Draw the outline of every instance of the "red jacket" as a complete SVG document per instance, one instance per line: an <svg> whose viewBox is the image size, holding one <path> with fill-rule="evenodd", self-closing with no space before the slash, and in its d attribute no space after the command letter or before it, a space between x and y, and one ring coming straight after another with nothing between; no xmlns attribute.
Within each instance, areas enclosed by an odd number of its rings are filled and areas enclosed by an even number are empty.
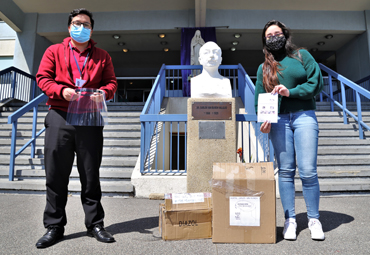
<svg viewBox="0 0 370 255"><path fill-rule="evenodd" d="M41 61L38 72L36 76L37 83L40 88L49 98L46 104L51 106L49 108L67 111L69 102L63 98L62 93L63 88L76 88L75 84L71 77L72 70L70 64L70 57L68 45L71 39L70 37L64 39L62 43L56 44L49 47L45 52ZM105 50L95 47L95 42L90 39L92 47L88 60L85 67L84 72L87 72L87 80L83 87L84 88L94 88L103 90L106 95L106 100L112 99L117 89L117 83L111 58Z"/></svg>

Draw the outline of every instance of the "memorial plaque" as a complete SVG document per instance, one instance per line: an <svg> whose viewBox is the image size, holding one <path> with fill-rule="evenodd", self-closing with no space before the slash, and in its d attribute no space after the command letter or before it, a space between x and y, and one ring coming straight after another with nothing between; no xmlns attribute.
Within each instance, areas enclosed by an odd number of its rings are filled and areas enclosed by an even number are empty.
<svg viewBox="0 0 370 255"><path fill-rule="evenodd" d="M199 139L225 139L225 122L223 121L199 121Z"/></svg>
<svg viewBox="0 0 370 255"><path fill-rule="evenodd" d="M230 102L193 102L192 107L192 119L195 120L231 120L232 118L232 106Z"/></svg>

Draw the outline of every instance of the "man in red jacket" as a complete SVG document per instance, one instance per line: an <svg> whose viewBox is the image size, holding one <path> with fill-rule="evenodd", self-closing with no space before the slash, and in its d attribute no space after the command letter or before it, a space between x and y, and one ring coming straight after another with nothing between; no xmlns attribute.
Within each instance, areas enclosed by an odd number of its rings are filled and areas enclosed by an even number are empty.
<svg viewBox="0 0 370 255"><path fill-rule="evenodd" d="M68 27L70 37L64 39L62 43L50 46L46 51L41 61L36 77L38 85L49 98L47 102L49 106L49 111L45 119L45 157L46 191L47 199L43 221L47 231L36 243L36 248L47 248L63 238L64 228L67 222L65 208L67 200L69 178L73 165L75 154L77 155L77 164L81 185L81 200L85 214L85 223L87 230L87 235L93 237L102 242L115 242L114 237L104 229L104 212L101 202L101 190L99 176L99 170L102 158L103 144L103 126L74 126L65 124L69 102L76 99L75 88L82 88L99 89L104 92L106 100L112 99L117 89L117 83L111 58L107 52L95 47L95 42L90 39L94 25L91 12L83 8L74 10L69 14ZM97 100L104 100L103 96Z"/></svg>

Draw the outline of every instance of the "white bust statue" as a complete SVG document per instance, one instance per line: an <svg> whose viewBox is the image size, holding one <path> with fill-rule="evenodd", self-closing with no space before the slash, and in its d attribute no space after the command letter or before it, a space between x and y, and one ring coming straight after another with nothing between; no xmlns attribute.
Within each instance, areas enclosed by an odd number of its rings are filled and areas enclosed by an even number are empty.
<svg viewBox="0 0 370 255"><path fill-rule="evenodd" d="M200 48L199 55L199 63L203 66L203 70L201 74L191 79L191 98L231 98L232 96L230 81L229 79L220 75L218 71L218 68L221 63L222 59L221 54L221 49L216 43L212 42L207 42Z"/></svg>

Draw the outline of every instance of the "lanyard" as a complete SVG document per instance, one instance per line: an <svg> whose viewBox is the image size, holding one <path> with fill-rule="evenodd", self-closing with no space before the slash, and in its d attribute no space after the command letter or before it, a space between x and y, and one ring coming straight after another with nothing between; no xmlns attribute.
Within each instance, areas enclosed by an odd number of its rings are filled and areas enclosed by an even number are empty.
<svg viewBox="0 0 370 255"><path fill-rule="evenodd" d="M83 65L82 70L80 69L79 65L75 56L72 48L70 42L69 44L70 48L72 52L74 58L79 72L80 74L80 79L82 79L82 71L83 71L85 66L88 59L89 53L90 53L89 51L86 57Z"/></svg>

